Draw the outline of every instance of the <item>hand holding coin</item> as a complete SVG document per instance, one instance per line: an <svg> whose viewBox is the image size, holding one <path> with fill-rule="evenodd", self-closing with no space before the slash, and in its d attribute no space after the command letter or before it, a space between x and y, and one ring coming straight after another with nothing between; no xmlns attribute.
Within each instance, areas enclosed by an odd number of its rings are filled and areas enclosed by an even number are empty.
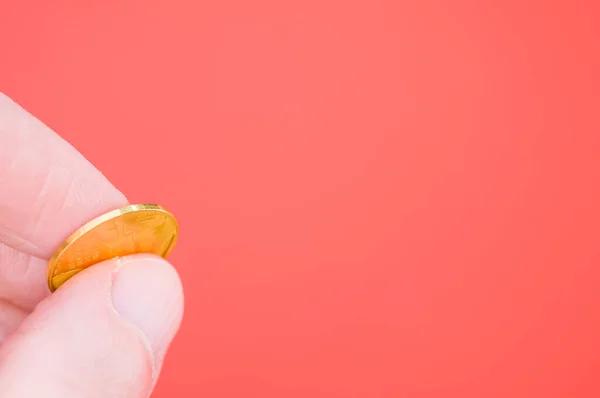
<svg viewBox="0 0 600 398"><path fill-rule="evenodd" d="M159 205L131 205L119 191L75 149L10 99L0 93L0 398L27 397L148 397L155 383L170 343L179 328L183 312L183 296L181 283L176 271L165 259L175 244L179 227L173 215Z"/></svg>

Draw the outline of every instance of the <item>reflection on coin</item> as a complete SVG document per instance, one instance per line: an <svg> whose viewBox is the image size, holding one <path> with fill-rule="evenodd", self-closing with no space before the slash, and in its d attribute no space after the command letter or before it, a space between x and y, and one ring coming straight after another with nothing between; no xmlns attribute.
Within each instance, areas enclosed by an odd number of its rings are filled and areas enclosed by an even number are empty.
<svg viewBox="0 0 600 398"><path fill-rule="evenodd" d="M172 250L177 240L178 234L178 223L174 216L161 206L153 204L139 204L126 206L109 212L94 219L77 230L62 243L51 258L48 265L47 274L49 288L53 292L70 278L87 267L108 259L139 253L149 253L167 257Z"/></svg>

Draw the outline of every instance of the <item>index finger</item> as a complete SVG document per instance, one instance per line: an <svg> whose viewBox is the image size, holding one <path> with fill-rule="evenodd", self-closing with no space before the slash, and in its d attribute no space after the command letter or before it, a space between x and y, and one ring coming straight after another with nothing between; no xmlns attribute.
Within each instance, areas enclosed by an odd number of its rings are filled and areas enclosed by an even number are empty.
<svg viewBox="0 0 600 398"><path fill-rule="evenodd" d="M89 220L107 211L127 204L126 198L101 173L67 142L9 98L0 93L0 292L10 292L11 297L3 297L18 304L32 301L31 296L40 296L41 289L45 289L45 263L57 246L73 231ZM10 270L7 270L7 258L11 258ZM32 268L43 268L31 273Z"/></svg>

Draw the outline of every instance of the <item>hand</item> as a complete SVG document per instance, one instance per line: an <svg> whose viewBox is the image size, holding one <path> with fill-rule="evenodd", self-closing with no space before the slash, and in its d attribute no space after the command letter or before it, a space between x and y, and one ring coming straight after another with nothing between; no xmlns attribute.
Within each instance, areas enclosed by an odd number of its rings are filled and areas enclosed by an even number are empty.
<svg viewBox="0 0 600 398"><path fill-rule="evenodd" d="M61 241L90 219L127 203L126 198L107 181L104 176L71 146L7 97L0 93L0 398L148 397L155 383L168 347L179 327L183 311L183 296L180 280L174 268L161 258L147 255L137 255L98 264L78 274L51 295L47 287L46 274L47 261Z"/></svg>

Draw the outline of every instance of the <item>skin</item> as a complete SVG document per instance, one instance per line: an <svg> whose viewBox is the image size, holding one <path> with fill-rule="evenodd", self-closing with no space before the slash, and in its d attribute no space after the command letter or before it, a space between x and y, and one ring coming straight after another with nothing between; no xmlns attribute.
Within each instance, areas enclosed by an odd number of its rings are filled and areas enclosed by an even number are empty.
<svg viewBox="0 0 600 398"><path fill-rule="evenodd" d="M164 357L172 340L179 328L183 312L183 291L178 274L169 263L157 256L136 255L95 265L73 277L52 295L48 291L46 277L46 262L63 239L90 219L128 203L126 198L92 165L68 143L6 96L0 93L0 398L31 397L87 397L135 398L149 396L160 372Z"/></svg>

